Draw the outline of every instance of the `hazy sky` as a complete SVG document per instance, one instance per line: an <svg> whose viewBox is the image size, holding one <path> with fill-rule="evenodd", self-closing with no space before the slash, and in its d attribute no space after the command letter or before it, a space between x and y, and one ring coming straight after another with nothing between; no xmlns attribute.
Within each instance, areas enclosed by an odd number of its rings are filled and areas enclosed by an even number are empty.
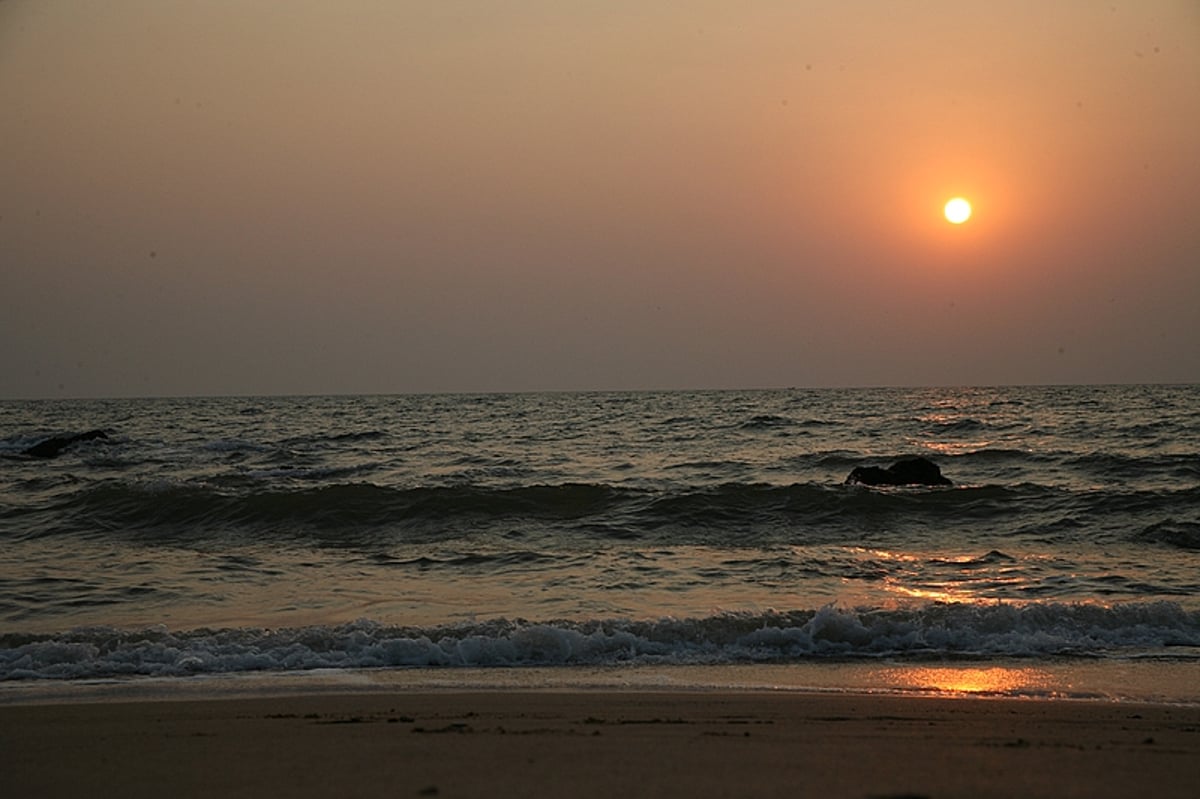
<svg viewBox="0 0 1200 799"><path fill-rule="evenodd" d="M807 386L1200 381L1200 6L1198 2L947 2L563 0L221 2L8 0L0 5L0 397ZM942 204L957 194L974 203L974 218L957 228L942 218Z"/></svg>

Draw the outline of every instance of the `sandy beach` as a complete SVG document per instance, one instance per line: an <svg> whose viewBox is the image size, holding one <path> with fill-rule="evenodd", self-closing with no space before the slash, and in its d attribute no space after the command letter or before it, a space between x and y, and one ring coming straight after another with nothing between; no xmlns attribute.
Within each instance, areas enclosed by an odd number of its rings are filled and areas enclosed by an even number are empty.
<svg viewBox="0 0 1200 799"><path fill-rule="evenodd" d="M171 701L22 704L0 707L0 765L7 793L14 796L277 796L606 797L623 796L1066 797L1193 796L1200 781L1200 707L1089 702L909 697L813 693L596 691L542 692L496 690L481 692L437 691Z"/></svg>

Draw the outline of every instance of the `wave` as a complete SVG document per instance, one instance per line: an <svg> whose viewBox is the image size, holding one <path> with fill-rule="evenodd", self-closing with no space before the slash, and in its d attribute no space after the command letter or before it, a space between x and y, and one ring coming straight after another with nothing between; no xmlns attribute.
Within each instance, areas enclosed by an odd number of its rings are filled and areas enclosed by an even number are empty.
<svg viewBox="0 0 1200 799"><path fill-rule="evenodd" d="M783 416L771 414L760 414L752 417L739 425L740 429L745 430L767 430L791 427L795 425L795 421L789 418Z"/></svg>
<svg viewBox="0 0 1200 799"><path fill-rule="evenodd" d="M1013 461L1022 463L1039 462L1046 462L1052 458L1048 455L1017 448L1012 448L985 446L980 448L959 453L952 453L945 456L948 460L969 462L974 461Z"/></svg>
<svg viewBox="0 0 1200 799"><path fill-rule="evenodd" d="M289 469L254 472L272 478L286 477L291 484L171 482L109 480L58 493L53 501L0 512L0 520L19 517L23 537L73 533L130 533L153 531L185 537L241 529L280 534L335 530L443 530L448 534L498 523L527 522L554 524L558 529L581 527L631 530L645 534L672 529L771 531L783 527L808 529L823 522L842 530L870 522L903 519L1002 519L1016 508L1027 513L1030 504L1059 502L1060 490L1029 484L1013 486L961 486L945 489L907 488L880 489L820 483L728 483L707 487L686 487L668 491L594 483L573 483L500 487L470 484L442 486L394 487L361 482L308 485L338 471ZM1125 498L1141 506L1156 497Z"/></svg>
<svg viewBox="0 0 1200 799"><path fill-rule="evenodd" d="M1100 452L1091 452L1065 458L1065 464L1069 467L1097 478L1112 481L1141 480L1151 475L1156 475L1174 481L1193 481L1200 476L1200 467L1194 454L1159 453L1134 455L1126 453Z"/></svg>
<svg viewBox="0 0 1200 799"><path fill-rule="evenodd" d="M946 419L930 418L922 418L918 421L929 426L931 430L935 431L940 435L944 435L962 432L976 432L996 428L996 426L985 421L973 418Z"/></svg>
<svg viewBox="0 0 1200 799"><path fill-rule="evenodd" d="M1146 526L1136 537L1140 540L1171 545L1185 550L1200 550L1200 522L1190 521L1178 521L1174 519L1168 519Z"/></svg>
<svg viewBox="0 0 1200 799"><path fill-rule="evenodd" d="M58 512L76 519L77 525L114 531L162 528L171 530L204 529L223 530L231 527L305 529L354 529L389 526L402 522L442 522L455 519L518 517L546 519L574 519L604 512L621 492L607 487L576 484L498 489L471 487L425 487L402 489L363 483L350 483L288 489L231 492L203 485L109 483L85 489L73 495Z"/></svg>
<svg viewBox="0 0 1200 799"><path fill-rule="evenodd" d="M361 482L324 482L331 478L353 476L359 468L257 469L233 480L179 482L109 479L80 486L70 482L39 489L42 501L0 508L0 537L26 539L60 535L135 537L144 540L188 541L213 537L265 535L267 540L290 536L345 546L368 532L373 538L438 540L481 531L576 531L592 536L717 543L736 533L740 541L839 541L868 529L897 528L909 525L974 526L1045 531L1076 523L1117 533L1130 540L1194 548L1195 533L1186 524L1136 535L1151 520L1187 519L1200 509L1200 489L1077 491L1034 483L962 485L947 488L846 486L839 483L730 483L662 489L600 483L575 483L496 486L473 484L403 487Z"/></svg>
<svg viewBox="0 0 1200 799"><path fill-rule="evenodd" d="M1085 604L1037 603L1025 605L934 604L903 610L826 607L792 612L728 613L693 619L558 621L495 620L426 628L390 626L366 619L343 625L274 629L240 628L175 632L162 626L138 631L91 627L54 635L13 634L0 636L0 680L69 679L307 670L325 668L583 666L631 664L686 665L893 658L918 659L1070 656L1091 657L1175 654L1192 658L1200 644L1200 615L1168 601L1107 606Z"/></svg>

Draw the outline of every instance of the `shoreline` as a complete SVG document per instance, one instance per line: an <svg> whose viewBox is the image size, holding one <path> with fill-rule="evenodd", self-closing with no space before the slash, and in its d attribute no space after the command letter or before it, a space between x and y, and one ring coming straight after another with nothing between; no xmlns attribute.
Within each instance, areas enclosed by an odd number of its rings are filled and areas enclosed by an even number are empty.
<svg viewBox="0 0 1200 799"><path fill-rule="evenodd" d="M1173 659L1092 660L1088 659L1038 660L1009 659L953 662L889 661L808 661L779 664L662 665L634 664L591 666L562 666L321 669L196 674L189 676L137 676L68 680L0 680L0 706L125 701L284 698L297 695L515 691L536 692L748 692L890 696L900 698L962 698L1073 701L1200 707L1200 683L1196 679L1198 660L1192 657Z"/></svg>
<svg viewBox="0 0 1200 799"><path fill-rule="evenodd" d="M0 764L15 795L76 796L103 785L107 795L160 796L165 787L184 799L194 796L614 796L812 795L877 797L958 796L1191 796L1200 780L1200 707L1096 701L924 696L731 689L423 689L250 696L34 703L0 705Z"/></svg>

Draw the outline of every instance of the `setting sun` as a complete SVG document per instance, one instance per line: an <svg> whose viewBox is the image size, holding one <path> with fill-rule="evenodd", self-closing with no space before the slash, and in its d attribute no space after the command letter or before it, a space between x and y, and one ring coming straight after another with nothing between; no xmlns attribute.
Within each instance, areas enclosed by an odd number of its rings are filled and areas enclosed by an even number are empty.
<svg viewBox="0 0 1200 799"><path fill-rule="evenodd" d="M970 218L972 211L970 203L965 199L960 197L956 197L948 201L944 207L944 214L946 219L953 224L961 224L965 222Z"/></svg>

